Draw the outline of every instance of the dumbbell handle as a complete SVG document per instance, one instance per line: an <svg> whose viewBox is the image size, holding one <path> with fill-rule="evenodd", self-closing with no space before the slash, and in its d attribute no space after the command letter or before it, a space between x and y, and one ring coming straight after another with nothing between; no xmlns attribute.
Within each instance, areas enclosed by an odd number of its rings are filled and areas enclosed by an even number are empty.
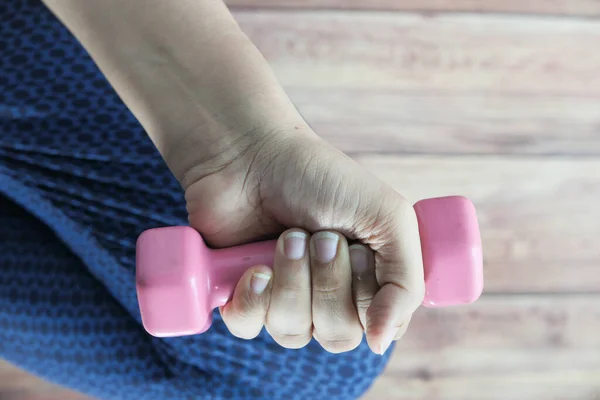
<svg viewBox="0 0 600 400"><path fill-rule="evenodd" d="M226 304L231 298L238 282L248 268L258 265L266 265L272 267L277 244L275 240L254 243L223 249L210 249L204 243L199 233L190 227L168 227L148 230L140 235L137 242L136 269L136 283L141 314L145 328L156 336L176 336L204 332L211 324L211 310ZM474 206L468 199L459 196L422 200L415 205L419 228L424 269L426 293L423 305L427 307L441 307L473 303L480 295L483 288L483 273L481 240Z"/></svg>
<svg viewBox="0 0 600 400"><path fill-rule="evenodd" d="M223 306L230 301L237 284L245 272L251 267L259 265L273 266L275 252L276 250L277 240L270 240L268 241L258 242L227 248L215 250L210 250L213 267L209 273L209 284L211 296L211 308Z"/></svg>
<svg viewBox="0 0 600 400"><path fill-rule="evenodd" d="M483 286L481 242L473 205L467 199L460 197L424 200L415 205L421 235L426 292L423 307L442 307L450 305L471 303L479 297ZM277 240L271 240L211 251L214 267L210 278L211 300L213 308L225 305L230 300L237 283L248 268L261 264L272 267Z"/></svg>

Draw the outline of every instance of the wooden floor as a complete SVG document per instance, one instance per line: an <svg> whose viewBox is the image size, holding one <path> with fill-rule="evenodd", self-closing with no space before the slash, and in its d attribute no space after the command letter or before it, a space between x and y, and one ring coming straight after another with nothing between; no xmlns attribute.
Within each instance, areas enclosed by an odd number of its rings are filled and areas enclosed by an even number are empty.
<svg viewBox="0 0 600 400"><path fill-rule="evenodd" d="M419 310L406 340L402 341L383 377L375 384L366 399L487 400L600 400L600 0L229 0L239 22L268 59L297 106L314 129L413 200L437 195L462 194L472 198L478 210L484 245L486 288L481 301L471 306L436 311ZM6 365L0 364L0 400L71 400L83 398L42 383Z"/></svg>

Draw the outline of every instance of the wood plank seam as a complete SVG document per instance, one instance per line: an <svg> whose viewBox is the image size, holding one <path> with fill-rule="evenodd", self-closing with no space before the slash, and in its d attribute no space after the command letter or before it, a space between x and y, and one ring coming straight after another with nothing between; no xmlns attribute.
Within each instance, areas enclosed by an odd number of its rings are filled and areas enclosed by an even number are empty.
<svg viewBox="0 0 600 400"><path fill-rule="evenodd" d="M423 15L440 13L453 14L469 13L480 14L491 14L511 16L518 15L572 17L590 18L594 19L600 17L600 3L594 0L579 0L535 1L521 2L514 0L503 1L489 0L478 1L466 0L447 1L433 0L416 1L410 0L377 0L368 2L357 0L286 0L282 1L270 0L225 0L231 9L242 10L289 10L293 12L307 10L343 10L357 12L381 11L388 12L415 12Z"/></svg>
<svg viewBox="0 0 600 400"><path fill-rule="evenodd" d="M593 22L600 21L600 15L581 15L538 13L509 12L509 11L504 12L496 11L492 12L481 10L457 11L448 10L408 9L403 10L391 8L368 9L354 8L315 7L311 8L297 7L257 6L246 6L235 5L227 7L233 12L270 12L293 13L293 14L317 12L322 13L336 13L343 12L361 14L361 15L383 13L387 15L393 14L402 15L413 15L427 17L458 16L486 16L509 17L513 18L517 17L537 19L551 19L593 21Z"/></svg>

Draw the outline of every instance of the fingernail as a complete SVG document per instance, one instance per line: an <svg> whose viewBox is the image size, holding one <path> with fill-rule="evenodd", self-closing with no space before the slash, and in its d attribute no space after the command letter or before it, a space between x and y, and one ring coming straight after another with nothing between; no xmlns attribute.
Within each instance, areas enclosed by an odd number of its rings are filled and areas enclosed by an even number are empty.
<svg viewBox="0 0 600 400"><path fill-rule="evenodd" d="M284 241L284 251L287 258L291 260L298 260L304 257L306 246L306 235L302 232L291 232L286 235Z"/></svg>
<svg viewBox="0 0 600 400"><path fill-rule="evenodd" d="M395 332L391 329L390 331L386 333L386 335L382 337L382 341L380 343L380 355L384 355L384 354L390 346L395 336Z"/></svg>
<svg viewBox="0 0 600 400"><path fill-rule="evenodd" d="M254 272L250 282L251 290L256 294L262 294L266 288L271 278L271 275L264 273Z"/></svg>
<svg viewBox="0 0 600 400"><path fill-rule="evenodd" d="M360 275L366 271L368 266L368 250L364 246L360 245L352 245L349 249L350 253L350 257L351 267L354 274Z"/></svg>
<svg viewBox="0 0 600 400"><path fill-rule="evenodd" d="M327 263L333 261L336 255L337 251L337 247L339 238L336 234L329 232L319 232L313 236L315 245L316 255L317 260L322 263Z"/></svg>

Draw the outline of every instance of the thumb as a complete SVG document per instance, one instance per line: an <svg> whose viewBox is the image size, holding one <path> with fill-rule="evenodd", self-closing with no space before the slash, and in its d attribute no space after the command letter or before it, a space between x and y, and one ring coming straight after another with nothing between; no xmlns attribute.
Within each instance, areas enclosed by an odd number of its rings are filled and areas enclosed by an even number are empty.
<svg viewBox="0 0 600 400"><path fill-rule="evenodd" d="M253 267L246 271L238 283L235 290L231 302L220 308L220 312L224 322L231 333L235 336L244 339L252 339L258 336L264 325L265 320L270 301L272 271L269 267L263 266Z"/></svg>
<svg viewBox="0 0 600 400"><path fill-rule="evenodd" d="M372 246L376 252L375 259L375 268L376 276L380 289L375 295L367 311L367 340L370 347L376 354L383 354L391 344L393 340L399 339L405 332L413 313L422 303L425 293L425 288L423 264L417 216L413 207L407 200L396 194L396 199L387 203L394 205L389 214L385 226L377 240L381 245Z"/></svg>

